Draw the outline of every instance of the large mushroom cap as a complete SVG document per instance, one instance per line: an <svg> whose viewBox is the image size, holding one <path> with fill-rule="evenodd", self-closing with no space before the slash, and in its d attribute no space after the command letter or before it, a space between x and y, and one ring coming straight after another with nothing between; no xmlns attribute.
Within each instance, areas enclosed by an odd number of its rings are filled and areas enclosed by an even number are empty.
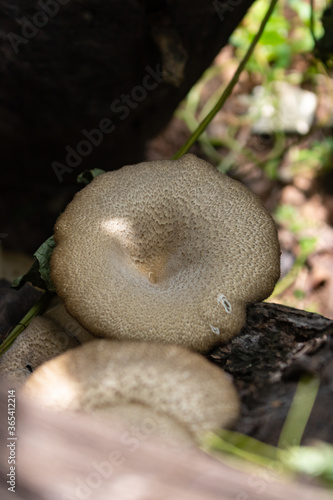
<svg viewBox="0 0 333 500"><path fill-rule="evenodd" d="M218 172L214 167L192 155L187 155L176 161L154 161L126 167L99 176L75 196L57 222L55 228L56 247L51 260L52 280L68 311L88 330L97 336L124 339L152 340L183 345L203 352L239 333L245 322L246 305L265 299L270 295L279 276L280 252L275 224L257 196L240 183Z"/></svg>
<svg viewBox="0 0 333 500"><path fill-rule="evenodd" d="M239 410L238 396L228 376L219 368L200 355L182 347L148 342L121 342L100 339L82 345L63 354L41 366L27 381L22 392L33 399L36 404L58 410L96 412L117 410L120 406L120 414L125 417L128 412L130 420L136 411L135 407L140 406L139 419L142 419L142 411L148 408L151 416L160 415L170 418L198 438L206 431L229 425L237 418Z"/></svg>
<svg viewBox="0 0 333 500"><path fill-rule="evenodd" d="M71 348L78 346L78 341L70 336L59 326L54 323L49 319L41 317L35 317L24 331L15 341L8 351L3 354L0 359L0 379L4 379L17 384L23 383L31 374L37 368L43 363Z"/></svg>

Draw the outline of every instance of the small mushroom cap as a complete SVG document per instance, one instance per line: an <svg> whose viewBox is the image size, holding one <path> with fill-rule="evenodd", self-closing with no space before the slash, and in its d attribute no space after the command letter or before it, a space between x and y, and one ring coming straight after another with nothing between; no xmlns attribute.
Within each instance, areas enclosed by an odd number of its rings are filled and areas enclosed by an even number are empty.
<svg viewBox="0 0 333 500"><path fill-rule="evenodd" d="M164 414L176 421L198 439L203 432L232 424L238 416L239 410L238 396L229 377L219 368L200 355L182 347L148 342L124 342L104 340L95 340L63 354L43 365L28 379L23 389L23 393L32 398L35 403L57 410L86 411L90 412L111 410L115 406L120 406L136 404L150 408L152 413Z"/></svg>
<svg viewBox="0 0 333 500"><path fill-rule="evenodd" d="M71 348L75 347L79 345L77 341L66 333L63 329L48 319L39 316L34 318L25 330L20 334L12 345L0 358L0 380L6 379L18 385L22 384L31 374L31 373L43 363Z"/></svg>
<svg viewBox="0 0 333 500"><path fill-rule="evenodd" d="M77 320L70 315L66 310L62 301L58 301L54 304L44 313L43 317L47 318L51 320L65 330L66 333L77 340L80 345L84 343L95 339L95 337L82 327Z"/></svg>
<svg viewBox="0 0 333 500"><path fill-rule="evenodd" d="M270 295L280 274L280 251L275 223L257 196L240 183L218 172L214 167L191 154L176 161L161 160L129 166L99 176L75 196L55 225L56 246L51 261L52 280L69 313L77 319L85 328L96 336L130 340L149 340L183 345L194 350L205 352L239 333L246 320L246 305L265 299Z"/></svg>

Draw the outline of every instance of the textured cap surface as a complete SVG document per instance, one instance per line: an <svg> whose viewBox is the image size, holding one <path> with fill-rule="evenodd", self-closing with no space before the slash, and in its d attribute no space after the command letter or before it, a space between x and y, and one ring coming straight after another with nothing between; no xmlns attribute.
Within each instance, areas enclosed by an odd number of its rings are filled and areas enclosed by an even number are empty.
<svg viewBox="0 0 333 500"><path fill-rule="evenodd" d="M39 316L32 319L28 326L18 337L10 348L0 357L0 379L7 379L11 381L21 383L25 381L38 366L56 356L64 352L68 349L78 346L78 342L67 334L63 329L48 319Z"/></svg>
<svg viewBox="0 0 333 500"><path fill-rule="evenodd" d="M127 403L101 409L94 409L94 417L100 416L109 421L113 419L119 423L120 421L125 427L130 428L132 434L139 440L144 440L149 437L160 441L160 446L164 443L172 444L173 443L178 446L192 446L196 444L196 440L193 434L183 425L178 421L166 414L156 411L152 408L138 403Z"/></svg>
<svg viewBox="0 0 333 500"><path fill-rule="evenodd" d="M69 335L73 337L81 344L95 339L95 337L82 327L77 320L70 315L66 310L64 306L63 302L60 301L53 305L45 312L43 316L51 320L58 325L64 329Z"/></svg>
<svg viewBox="0 0 333 500"><path fill-rule="evenodd" d="M23 389L24 393L33 399L35 403L57 410L81 410L88 411L113 409L111 406L137 404L151 408L152 416L155 412L167 415L186 428L193 434L197 436L206 431L229 425L237 418L239 410L238 396L230 378L219 368L208 361L202 356L179 346L166 345L149 342L122 342L99 339L82 345L63 354L41 366L27 381Z"/></svg>
<svg viewBox="0 0 333 500"><path fill-rule="evenodd" d="M51 260L52 280L69 313L96 336L126 339L152 340L184 345L195 350L204 352L236 335L245 323L246 305L266 298L271 294L280 272L280 252L275 223L256 195L238 182L218 172L214 167L192 155L187 155L179 160L147 162L100 175L75 196L55 225L56 246Z"/></svg>

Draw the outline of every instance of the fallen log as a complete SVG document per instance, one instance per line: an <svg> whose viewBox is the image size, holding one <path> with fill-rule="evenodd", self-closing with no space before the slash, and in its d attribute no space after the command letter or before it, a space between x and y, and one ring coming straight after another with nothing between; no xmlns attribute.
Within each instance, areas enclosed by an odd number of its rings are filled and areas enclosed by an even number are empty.
<svg viewBox="0 0 333 500"><path fill-rule="evenodd" d="M70 500L79 499L110 500L164 500L174 498L190 500L276 500L290 498L329 500L331 495L316 487L295 482L273 469L253 474L231 467L195 448L168 447L159 442L151 431L140 429L128 429L115 422L102 422L86 416L61 415L45 412L28 404L17 395L17 440L7 439L7 394L2 389L0 402L1 432L1 464L2 480L0 490L2 500L13 498L13 492L8 490L10 483L6 483L9 473L8 457L13 449L16 470L11 479L17 500Z"/></svg>

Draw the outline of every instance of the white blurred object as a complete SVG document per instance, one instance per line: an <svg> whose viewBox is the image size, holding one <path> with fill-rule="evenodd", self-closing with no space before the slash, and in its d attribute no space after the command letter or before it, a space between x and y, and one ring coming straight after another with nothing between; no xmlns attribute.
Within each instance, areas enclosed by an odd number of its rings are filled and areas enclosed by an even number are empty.
<svg viewBox="0 0 333 500"><path fill-rule="evenodd" d="M270 92L262 86L258 86L253 89L253 94L251 97L251 104L249 108L249 114L253 117L254 121L251 129L252 133L259 134L267 134L277 132L297 133L303 135L308 133L314 120L317 106L317 96L312 92L301 89L286 82L273 82Z"/></svg>

